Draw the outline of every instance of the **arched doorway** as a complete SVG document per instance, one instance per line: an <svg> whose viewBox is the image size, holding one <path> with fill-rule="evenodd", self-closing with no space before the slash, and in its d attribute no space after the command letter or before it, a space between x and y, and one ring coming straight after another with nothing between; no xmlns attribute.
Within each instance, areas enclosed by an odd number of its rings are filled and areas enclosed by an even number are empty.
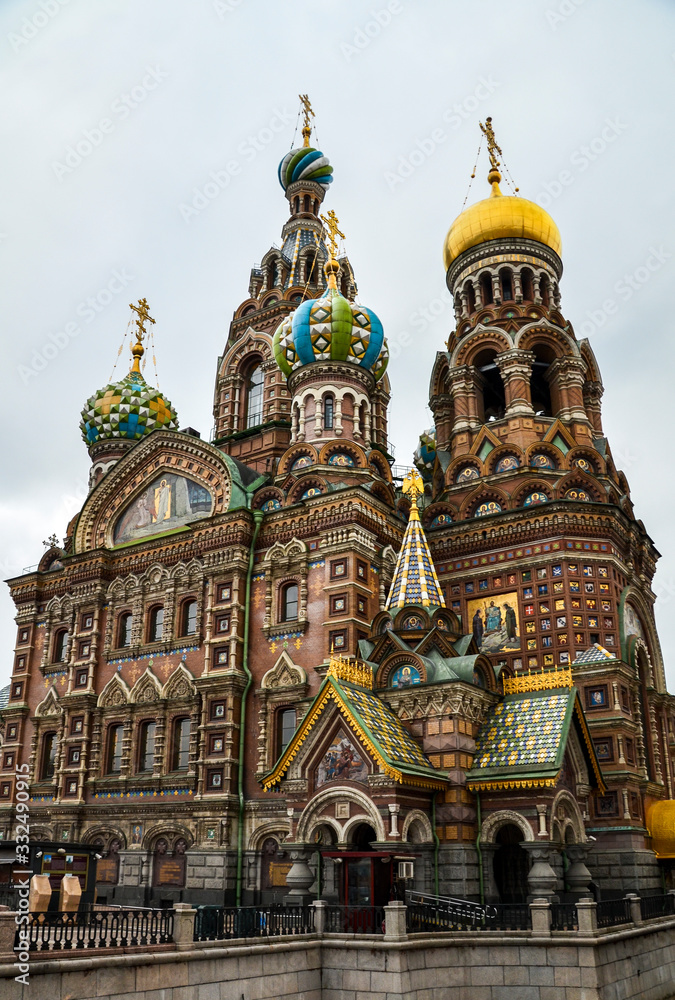
<svg viewBox="0 0 675 1000"><path fill-rule="evenodd" d="M528 892L528 883L529 861L527 853L522 847L523 833L517 825L511 823L501 827L497 833L495 842L498 846L493 859L493 868L495 881L499 894L500 902L507 903L520 903L526 901Z"/></svg>
<svg viewBox="0 0 675 1000"><path fill-rule="evenodd" d="M373 850L373 845L377 840L377 833L368 822L362 822L355 825L350 832L347 850L338 851L334 850L322 851L324 859L331 858L336 862L338 898L339 904L354 908L360 909L385 906L391 897L393 864L391 853Z"/></svg>

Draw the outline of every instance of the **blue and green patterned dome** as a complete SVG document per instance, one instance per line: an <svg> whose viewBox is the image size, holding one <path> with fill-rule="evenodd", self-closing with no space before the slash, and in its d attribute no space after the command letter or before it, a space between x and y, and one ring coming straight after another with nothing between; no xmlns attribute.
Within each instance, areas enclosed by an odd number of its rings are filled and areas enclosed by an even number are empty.
<svg viewBox="0 0 675 1000"><path fill-rule="evenodd" d="M164 397L157 388L148 385L139 372L132 370L125 378L102 388L88 399L81 413L80 428L84 442L90 446L102 440L124 438L137 441L155 429L178 429L177 415L169 400Z"/></svg>
<svg viewBox="0 0 675 1000"><path fill-rule="evenodd" d="M302 180L309 180L320 184L326 191L333 179L333 169L328 159L322 152L311 147L307 146L290 150L279 164L278 173L280 184L285 191L291 183Z"/></svg>
<svg viewBox="0 0 675 1000"><path fill-rule="evenodd" d="M381 322L372 310L350 302L334 288L330 287L321 298L305 300L295 311L284 319L274 334L273 346L275 359L282 372L288 377L294 370L316 361L334 361L351 363L372 371L377 381L385 372L389 358L388 349Z"/></svg>

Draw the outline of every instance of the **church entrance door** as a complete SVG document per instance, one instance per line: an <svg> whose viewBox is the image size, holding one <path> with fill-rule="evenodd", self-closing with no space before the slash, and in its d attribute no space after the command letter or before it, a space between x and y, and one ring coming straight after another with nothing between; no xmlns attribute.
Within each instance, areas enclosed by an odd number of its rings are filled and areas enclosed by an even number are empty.
<svg viewBox="0 0 675 1000"><path fill-rule="evenodd" d="M499 846L494 856L494 875L500 898L501 903L521 903L526 901L528 893L529 858L522 846L523 836L522 831L514 824L507 824L498 831L496 838L496 842Z"/></svg>

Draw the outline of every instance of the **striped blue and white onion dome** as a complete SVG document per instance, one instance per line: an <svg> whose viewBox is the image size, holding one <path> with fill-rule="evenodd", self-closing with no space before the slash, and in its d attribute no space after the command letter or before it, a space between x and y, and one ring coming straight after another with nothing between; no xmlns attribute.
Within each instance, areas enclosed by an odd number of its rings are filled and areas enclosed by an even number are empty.
<svg viewBox="0 0 675 1000"><path fill-rule="evenodd" d="M290 184L302 180L314 181L327 190L333 179L333 168L330 164L328 158L320 151L308 146L290 150L279 164L278 173L280 183L285 192Z"/></svg>

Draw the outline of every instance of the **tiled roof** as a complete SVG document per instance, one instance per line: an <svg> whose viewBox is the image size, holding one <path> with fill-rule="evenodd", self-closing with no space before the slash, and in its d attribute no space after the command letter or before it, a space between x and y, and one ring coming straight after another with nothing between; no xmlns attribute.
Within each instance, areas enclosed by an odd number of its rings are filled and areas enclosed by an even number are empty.
<svg viewBox="0 0 675 1000"><path fill-rule="evenodd" d="M407 605L416 605L444 607L444 600L423 528L418 516L410 516L396 566L386 606L389 610Z"/></svg>
<svg viewBox="0 0 675 1000"><path fill-rule="evenodd" d="M573 662L576 664L581 664L599 662L606 660L614 660L615 656L602 646L596 643L584 651L578 654Z"/></svg>

